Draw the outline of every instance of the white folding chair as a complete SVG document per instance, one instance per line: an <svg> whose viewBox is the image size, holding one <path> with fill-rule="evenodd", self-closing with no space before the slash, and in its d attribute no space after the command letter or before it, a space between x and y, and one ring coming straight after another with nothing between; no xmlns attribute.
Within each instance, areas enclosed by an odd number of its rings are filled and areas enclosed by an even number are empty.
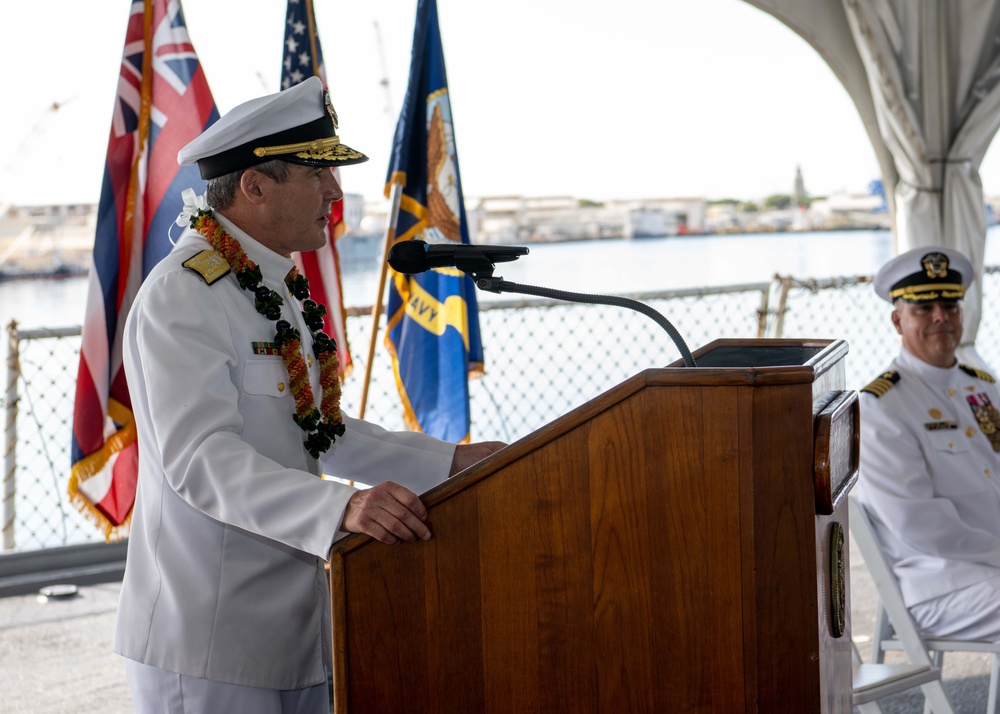
<svg viewBox="0 0 1000 714"><path fill-rule="evenodd" d="M879 597L872 640L872 663L883 663L885 651L902 651L910 653L908 645L900 635L898 622L905 620L919 635L919 630L904 604L897 580L882 552L867 512L858 504L852 502L851 518L852 522L852 534L874 579L873 562L877 561L876 567L883 569L890 580L891 590L886 590L876 581ZM944 653L949 652L976 652L991 654L991 671L986 714L999 714L998 687L1000 680L1000 643L952 638L925 638L920 635L923 650L927 651L934 667L943 668ZM865 535L873 546L865 547ZM856 533L854 526L856 521L859 527ZM861 516L855 517L856 512L861 512ZM867 533L861 532L862 527Z"/></svg>
<svg viewBox="0 0 1000 714"><path fill-rule="evenodd" d="M1000 682L1000 643L982 641L947 638L924 638L923 642L935 667L943 668L944 653L949 652L977 652L991 655L991 669L986 710L986 714L1000 714L998 698L998 682ZM880 598L877 608L872 645L872 661L876 663L884 662L885 651L905 651L905 647L894 631L890 616Z"/></svg>
<svg viewBox="0 0 1000 714"><path fill-rule="evenodd" d="M877 700L919 686L935 682L940 683L941 673L940 668L916 664L864 664L852 640L853 683L852 703L863 714L881 714L882 710ZM945 711L952 711L949 703L946 709L935 709L935 714Z"/></svg>
<svg viewBox="0 0 1000 714"><path fill-rule="evenodd" d="M915 680L921 678L920 669L933 670L929 680L919 684L924 695L926 707L935 714L954 713L954 708L941 683L941 671L931 658L930 650L904 603L898 582L882 551L867 513L854 498L849 498L849 517L851 538L861 553L879 595L880 607L885 609L895 630L896 637L912 666L918 668L909 672L913 682L894 691L887 691L878 698L915 686ZM857 698L859 694L857 673L855 679L855 702L864 713L881 711L876 702L874 708L864 709ZM859 666L886 667L882 659L875 661L873 656L873 664ZM884 671L882 676L887 677L891 673ZM892 689L887 682L884 689Z"/></svg>

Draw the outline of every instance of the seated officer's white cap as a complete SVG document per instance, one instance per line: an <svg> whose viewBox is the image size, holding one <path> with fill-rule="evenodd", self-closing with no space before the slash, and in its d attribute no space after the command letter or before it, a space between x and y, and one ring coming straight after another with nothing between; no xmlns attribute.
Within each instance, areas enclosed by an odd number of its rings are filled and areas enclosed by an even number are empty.
<svg viewBox="0 0 1000 714"><path fill-rule="evenodd" d="M367 156L341 143L337 135L338 119L327 92L318 77L313 76L291 88L246 102L235 107L178 152L178 161L180 165L198 164L202 178L209 179L275 159L315 166L343 166L367 161Z"/></svg>
<svg viewBox="0 0 1000 714"><path fill-rule="evenodd" d="M962 299L974 276L971 263L963 254L952 248L936 246L913 249L895 257L883 266L875 276L874 287L876 294L891 303L898 299L915 303L937 300L957 301Z"/></svg>

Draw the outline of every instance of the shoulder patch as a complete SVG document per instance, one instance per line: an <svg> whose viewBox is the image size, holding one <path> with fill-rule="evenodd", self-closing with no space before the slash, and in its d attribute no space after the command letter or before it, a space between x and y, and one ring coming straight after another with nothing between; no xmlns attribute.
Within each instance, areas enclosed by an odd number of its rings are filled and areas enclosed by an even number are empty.
<svg viewBox="0 0 1000 714"><path fill-rule="evenodd" d="M231 267L222 254L210 249L205 249L181 264L183 266L199 274L208 285L212 285L231 271Z"/></svg>
<svg viewBox="0 0 1000 714"><path fill-rule="evenodd" d="M886 392L894 385L899 382L900 376L898 372L892 370L884 373L859 391L869 393L873 395L877 398L882 396Z"/></svg>
<svg viewBox="0 0 1000 714"><path fill-rule="evenodd" d="M989 373L960 363L958 368L968 375L990 383L995 383L996 381L995 377Z"/></svg>

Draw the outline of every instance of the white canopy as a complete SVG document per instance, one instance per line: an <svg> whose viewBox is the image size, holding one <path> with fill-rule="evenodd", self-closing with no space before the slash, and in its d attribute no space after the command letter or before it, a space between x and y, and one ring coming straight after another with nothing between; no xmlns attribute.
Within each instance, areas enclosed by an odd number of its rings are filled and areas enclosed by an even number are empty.
<svg viewBox="0 0 1000 714"><path fill-rule="evenodd" d="M969 256L978 277L965 301L965 328L963 360L982 363L973 347L982 312L982 280L986 233L986 220L979 166L1000 124L1000 0L746 0L796 31L824 58L854 101L871 140L882 172L898 252L933 244L955 247Z"/></svg>

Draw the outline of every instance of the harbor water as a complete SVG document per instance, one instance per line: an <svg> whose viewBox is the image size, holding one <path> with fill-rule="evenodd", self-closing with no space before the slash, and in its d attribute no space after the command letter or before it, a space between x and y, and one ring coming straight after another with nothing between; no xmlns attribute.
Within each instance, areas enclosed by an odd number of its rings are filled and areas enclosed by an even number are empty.
<svg viewBox="0 0 1000 714"><path fill-rule="evenodd" d="M616 294L770 281L776 273L801 278L870 275L895 253L890 231L829 231L664 237L633 240L593 240L529 245L530 253L515 262L497 265L496 274L517 283L577 292ZM83 322L87 297L87 277L0 281L0 325L15 319L22 328L79 326ZM371 306L374 302L378 284L379 255L345 264L343 272L345 305L350 306ZM1000 225L989 228L986 249L986 265L1000 264ZM481 303L516 296L480 293Z"/></svg>
<svg viewBox="0 0 1000 714"><path fill-rule="evenodd" d="M871 274L893 254L892 235L887 231L834 231L822 232L689 236L632 240L594 240L529 245L530 254L513 263L498 264L496 273L511 282L578 292L613 294L769 281L775 273L803 278L816 278ZM14 318L23 329L82 325L87 297L87 277L0 281L0 323L5 325ZM345 304L349 306L368 306L374 303L378 282L378 256L369 261L348 263L343 270ZM987 244L987 264L1000 263L1000 247L993 238L1000 229L991 227ZM510 297L479 293L482 302Z"/></svg>

